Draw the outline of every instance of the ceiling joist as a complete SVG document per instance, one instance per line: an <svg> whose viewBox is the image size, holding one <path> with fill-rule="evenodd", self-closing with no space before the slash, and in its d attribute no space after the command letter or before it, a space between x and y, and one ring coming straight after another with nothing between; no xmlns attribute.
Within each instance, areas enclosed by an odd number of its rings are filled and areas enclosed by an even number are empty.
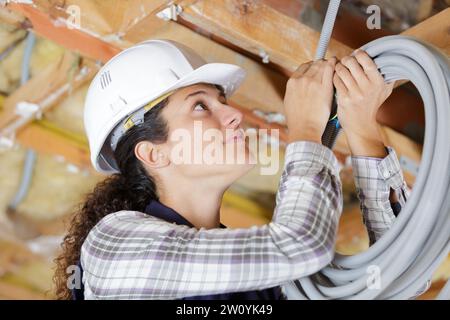
<svg viewBox="0 0 450 320"><path fill-rule="evenodd" d="M316 31L298 21L283 14L259 1L254 0L246 1L224 0L200 0L190 5L184 6L180 16L180 22L186 21L216 37L261 58L265 62L271 62L282 69L285 74L291 74L302 63L313 60L320 34ZM352 52L351 48L335 40L331 39L327 55L341 57Z"/></svg>

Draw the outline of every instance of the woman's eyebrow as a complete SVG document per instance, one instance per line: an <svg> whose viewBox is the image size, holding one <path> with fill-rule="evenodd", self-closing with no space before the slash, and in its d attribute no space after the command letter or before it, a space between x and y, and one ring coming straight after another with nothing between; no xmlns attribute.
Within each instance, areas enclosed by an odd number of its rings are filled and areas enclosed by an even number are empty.
<svg viewBox="0 0 450 320"><path fill-rule="evenodd" d="M184 100L186 101L189 98L196 95L203 94L207 94L207 92L203 90L199 90L199 91L194 92L187 95Z"/></svg>
<svg viewBox="0 0 450 320"><path fill-rule="evenodd" d="M201 94L207 94L207 92L203 90L198 90L200 91L196 91L187 95L184 100L186 101L187 99L192 97L193 96ZM226 98L225 94L221 91L219 91L218 94L218 98L220 98L221 97L226 99Z"/></svg>

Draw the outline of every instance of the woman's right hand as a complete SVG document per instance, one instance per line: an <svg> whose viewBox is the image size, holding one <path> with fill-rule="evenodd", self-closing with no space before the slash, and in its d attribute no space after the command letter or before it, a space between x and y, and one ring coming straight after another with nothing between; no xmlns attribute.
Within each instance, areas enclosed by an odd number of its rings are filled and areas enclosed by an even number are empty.
<svg viewBox="0 0 450 320"><path fill-rule="evenodd" d="M288 131L288 143L296 141L309 141L321 143L321 138L324 131L330 115L333 95L333 76L336 63L336 57L327 61L321 60L302 64L292 75L287 83L284 101L284 110Z"/></svg>

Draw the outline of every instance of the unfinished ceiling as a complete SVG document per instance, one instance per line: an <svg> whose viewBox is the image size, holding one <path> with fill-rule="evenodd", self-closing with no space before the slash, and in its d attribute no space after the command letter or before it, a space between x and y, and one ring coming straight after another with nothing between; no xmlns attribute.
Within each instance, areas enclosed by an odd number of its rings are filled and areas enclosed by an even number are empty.
<svg viewBox="0 0 450 320"><path fill-rule="evenodd" d="M243 112L246 127L254 128L282 129L281 144L286 137L282 111L284 88L288 77L301 63L312 60L327 1L297 0L107 0L34 0L31 5L13 1L0 7L0 214L0 298L51 298L52 261L66 228L66 222L87 193L104 177L92 171L82 118L84 98L90 81L100 65L124 48L151 38L173 39L191 46L208 61L233 63L242 66L248 73L247 79L232 98L231 103ZM450 55L450 13L449 0L353 1L346 1L337 21L334 36L328 54L341 57L361 45L380 36L398 33L409 34L428 41ZM423 106L411 84L400 85L383 107L379 117L386 142L395 148L399 156L413 164L420 164L424 122ZM275 176L261 176L257 168L237 182L225 196L222 211L222 222L231 227L244 227L270 221L281 169ZM345 209L339 231L337 250L348 255L367 249L368 243L356 199L345 138L342 134L333 150L341 162L345 199ZM37 159L29 192L14 213L6 209L19 187L27 147L37 151ZM371 30L364 28L368 2L379 4L387 14L381 30ZM34 32L38 37L29 63L30 79L21 85L22 63L27 32ZM435 273L433 289L438 289L450 273L450 259ZM17 103L24 101L40 106L25 118L15 112ZM410 186L414 186L415 170L405 165L405 177ZM79 20L74 19L73 12L80 12ZM421 298L433 297L432 290ZM179 5L182 10L177 14L174 5Z"/></svg>

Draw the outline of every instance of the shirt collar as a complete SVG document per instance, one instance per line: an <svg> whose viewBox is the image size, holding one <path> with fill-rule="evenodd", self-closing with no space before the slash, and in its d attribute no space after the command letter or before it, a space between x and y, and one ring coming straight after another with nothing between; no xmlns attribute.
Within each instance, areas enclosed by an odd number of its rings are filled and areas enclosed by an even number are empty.
<svg viewBox="0 0 450 320"><path fill-rule="evenodd" d="M181 225L186 225L190 227L194 227L194 225L174 210L164 205L156 200L151 200L151 202L147 205L145 209L145 213L146 213L169 222L174 223Z"/></svg>
<svg viewBox="0 0 450 320"><path fill-rule="evenodd" d="M160 202L156 200L151 200L149 204L145 207L145 213L164 220L171 223L175 223L181 225L185 225L191 227L195 226L177 212L171 208L166 206ZM223 224L219 224L221 228L227 228Z"/></svg>

